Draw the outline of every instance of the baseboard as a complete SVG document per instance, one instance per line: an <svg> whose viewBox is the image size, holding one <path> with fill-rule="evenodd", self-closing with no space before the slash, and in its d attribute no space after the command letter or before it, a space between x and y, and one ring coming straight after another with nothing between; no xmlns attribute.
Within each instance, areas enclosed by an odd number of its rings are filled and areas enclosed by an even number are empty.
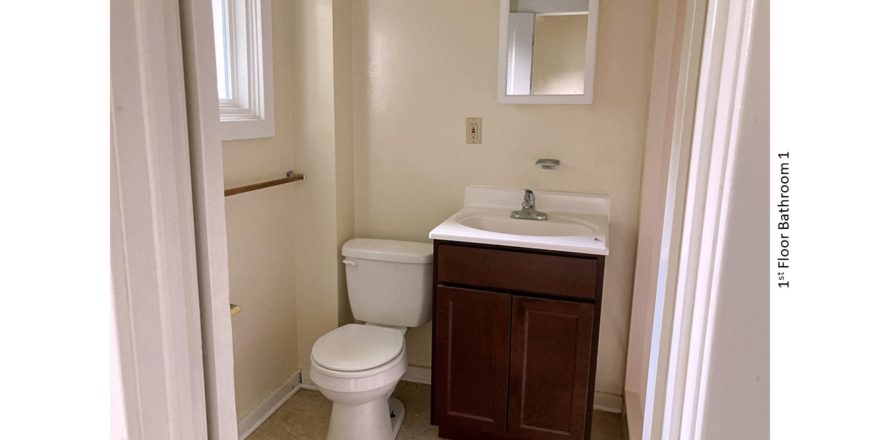
<svg viewBox="0 0 880 440"><path fill-rule="evenodd" d="M424 367L409 365L401 380L404 381L431 385L431 367Z"/></svg>
<svg viewBox="0 0 880 440"><path fill-rule="evenodd" d="M621 414L623 411L623 397L619 395L597 391L594 394L594 402L593 409L617 414Z"/></svg>
<svg viewBox="0 0 880 440"><path fill-rule="evenodd" d="M300 371L298 371L286 380L282 386L272 393L263 401L238 421L238 436L239 440L245 440L252 433L275 412L292 396L302 387L302 376Z"/></svg>

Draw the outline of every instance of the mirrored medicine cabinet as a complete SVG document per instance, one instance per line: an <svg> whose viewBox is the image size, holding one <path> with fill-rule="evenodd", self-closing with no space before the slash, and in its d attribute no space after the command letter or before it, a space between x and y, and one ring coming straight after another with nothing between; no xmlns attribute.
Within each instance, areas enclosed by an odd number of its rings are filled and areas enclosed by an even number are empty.
<svg viewBox="0 0 880 440"><path fill-rule="evenodd" d="M593 88L595 65L599 0L500 0L499 66L498 83L498 102L510 104L591 104L593 99Z"/></svg>

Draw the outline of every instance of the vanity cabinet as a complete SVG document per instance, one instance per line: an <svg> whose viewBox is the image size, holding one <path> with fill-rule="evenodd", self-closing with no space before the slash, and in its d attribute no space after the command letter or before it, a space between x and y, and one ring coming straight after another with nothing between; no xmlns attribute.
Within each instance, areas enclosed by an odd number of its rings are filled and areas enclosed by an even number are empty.
<svg viewBox="0 0 880 440"><path fill-rule="evenodd" d="M595 370L604 256L598 256L435 240L434 259L434 307L432 389L432 423L439 425L440 437L454 439L589 439Z"/></svg>

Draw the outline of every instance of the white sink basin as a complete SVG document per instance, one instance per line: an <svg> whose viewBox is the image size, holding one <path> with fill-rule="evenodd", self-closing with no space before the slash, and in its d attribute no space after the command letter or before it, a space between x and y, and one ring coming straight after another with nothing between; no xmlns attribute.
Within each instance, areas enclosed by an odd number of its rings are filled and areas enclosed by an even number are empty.
<svg viewBox="0 0 880 440"><path fill-rule="evenodd" d="M466 214L455 219L461 225L472 228L490 232L518 235L545 236L549 237L558 236L595 236L596 228L585 221L560 215L553 215L546 221L511 219L509 211L488 210L480 213Z"/></svg>
<svg viewBox="0 0 880 440"><path fill-rule="evenodd" d="M509 217L512 210L520 209L524 190L517 188L507 188L468 186L465 190L465 206L431 231L429 237L436 240L446 240L560 251L602 255L608 255L608 225L611 202L608 195L535 191L537 209L548 214L548 221L516 219Z"/></svg>

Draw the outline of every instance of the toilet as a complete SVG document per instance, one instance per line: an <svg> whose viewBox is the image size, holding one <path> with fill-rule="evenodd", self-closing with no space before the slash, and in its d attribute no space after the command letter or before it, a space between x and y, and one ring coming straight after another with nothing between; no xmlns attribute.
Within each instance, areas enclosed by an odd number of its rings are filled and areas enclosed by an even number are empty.
<svg viewBox="0 0 880 440"><path fill-rule="evenodd" d="M364 324L348 324L333 330L319 338L312 347L309 376L320 392L332 402L332 410L327 440L390 440L396 437L405 414L405 409L400 401L390 396L406 370L407 364L404 336L407 328L420 326L430 321L432 304L431 291L433 249L432 244L390 240L355 238L345 243L342 249L343 261L345 265L348 294L354 318Z"/></svg>

